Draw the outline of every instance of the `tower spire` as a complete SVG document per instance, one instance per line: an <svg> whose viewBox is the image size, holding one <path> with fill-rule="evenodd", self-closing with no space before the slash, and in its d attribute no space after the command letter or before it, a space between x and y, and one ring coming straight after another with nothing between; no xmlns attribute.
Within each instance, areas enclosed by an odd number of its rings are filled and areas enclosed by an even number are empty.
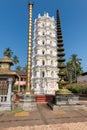
<svg viewBox="0 0 87 130"><path fill-rule="evenodd" d="M58 74L60 79L59 82L59 86L60 90L56 93L61 94L70 94L71 92L66 89L65 88L66 83L65 78L64 80L66 73L65 75L65 71L66 65L64 64L65 60L64 56L65 56L64 49L63 45L64 46L63 42L62 33L60 21L59 12L57 9L56 14L56 19L57 33L57 50L58 54L57 52L58 59L58 63L59 73Z"/></svg>
<svg viewBox="0 0 87 130"><path fill-rule="evenodd" d="M28 20L28 52L27 56L28 54L27 59L27 85L26 83L27 87L26 85L26 91L29 92L30 92L31 88L31 63L32 49L32 15L33 3L31 2L29 3L28 4L28 9L29 13Z"/></svg>
<svg viewBox="0 0 87 130"><path fill-rule="evenodd" d="M63 45L64 47L62 36L61 26L60 21L59 12L57 9L57 15L56 13L57 17L57 22L56 20L57 24L57 41L58 51L58 55L57 53L58 57L58 62L59 74L58 74L60 78L59 85L60 88L60 85L64 85L65 84L64 80L65 72L64 73L65 65L64 64L65 60L64 56L65 56L64 50Z"/></svg>

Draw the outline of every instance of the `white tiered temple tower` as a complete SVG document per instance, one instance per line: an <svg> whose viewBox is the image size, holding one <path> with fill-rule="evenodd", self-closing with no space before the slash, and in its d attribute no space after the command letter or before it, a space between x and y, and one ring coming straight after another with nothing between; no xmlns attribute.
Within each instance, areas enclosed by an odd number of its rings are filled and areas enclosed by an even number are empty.
<svg viewBox="0 0 87 130"><path fill-rule="evenodd" d="M58 90L58 82L59 80L58 76L57 59L57 46L56 29L56 24L54 18L49 16L48 13L44 13L44 16L40 16L40 14L39 14L37 19L35 19L34 26L34 37L33 42L32 59L32 72L31 85L33 89L34 87L35 93L36 94L55 94L55 91Z"/></svg>

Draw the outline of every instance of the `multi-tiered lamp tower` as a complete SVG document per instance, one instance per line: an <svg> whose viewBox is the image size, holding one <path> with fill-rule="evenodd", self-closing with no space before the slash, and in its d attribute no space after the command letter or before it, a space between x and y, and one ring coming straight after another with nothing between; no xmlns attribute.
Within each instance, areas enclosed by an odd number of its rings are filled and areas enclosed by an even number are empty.
<svg viewBox="0 0 87 130"><path fill-rule="evenodd" d="M66 76L65 71L66 65L64 64L65 60L64 55L65 57L64 49L63 45L64 47L62 36L62 34L60 22L59 12L57 9L56 16L56 22L57 38L57 48L58 64L59 71L58 75L60 79L58 83L59 85L59 90L57 90L53 101L52 102L48 102L48 105L54 110L58 110L62 109L66 110L65 109L67 110L73 107L71 106L73 105L77 105L78 101L79 103L78 96L74 96L71 92L72 91L70 91L65 87L67 83L65 80L65 74Z"/></svg>
<svg viewBox="0 0 87 130"><path fill-rule="evenodd" d="M32 15L33 3L29 3L28 5L29 9L29 14L28 27L28 51L27 64L27 80L26 89L26 93L32 93L31 88L31 67L32 53Z"/></svg>
<svg viewBox="0 0 87 130"><path fill-rule="evenodd" d="M60 89L55 93L60 94L70 94L71 92L65 88L66 83L67 83L64 79L66 74L65 73L65 69L66 67L64 63L65 61L64 55L65 56L64 49L63 45L64 47L62 36L61 26L60 21L59 12L57 9L56 17L57 31L57 46L58 46L57 50L58 54L57 52L58 58L58 63L59 73L58 74L60 78L59 83L59 87Z"/></svg>
<svg viewBox="0 0 87 130"><path fill-rule="evenodd" d="M19 106L22 106L19 108L22 108L22 110L29 111L29 110L33 110L37 108L36 105L34 91L31 90L31 71L32 67L31 69L32 61L32 15L33 3L29 3L28 6L29 10L27 11L29 11L28 24L28 50L27 65L27 78L26 89L26 93L22 95L22 98L19 104ZM22 101L22 105L21 103Z"/></svg>
<svg viewBox="0 0 87 130"><path fill-rule="evenodd" d="M37 19L35 20L34 27L34 32L33 49L32 66L32 73L31 84L35 91L35 94L55 94L55 91L58 90L58 85L57 81L59 80L57 73L58 73L57 62L57 49L56 32L56 27L54 17L50 17L48 13L44 13L44 15L42 16L39 14Z"/></svg>

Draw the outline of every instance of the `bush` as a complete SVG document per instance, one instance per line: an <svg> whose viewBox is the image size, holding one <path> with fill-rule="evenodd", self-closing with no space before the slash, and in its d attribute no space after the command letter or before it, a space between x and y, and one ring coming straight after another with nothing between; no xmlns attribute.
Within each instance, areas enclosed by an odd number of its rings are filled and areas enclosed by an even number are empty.
<svg viewBox="0 0 87 130"><path fill-rule="evenodd" d="M77 84L70 84L65 87L70 90L72 93L77 94L87 94L87 85Z"/></svg>
<svg viewBox="0 0 87 130"><path fill-rule="evenodd" d="M13 90L18 90L18 85L14 85L13 88Z"/></svg>

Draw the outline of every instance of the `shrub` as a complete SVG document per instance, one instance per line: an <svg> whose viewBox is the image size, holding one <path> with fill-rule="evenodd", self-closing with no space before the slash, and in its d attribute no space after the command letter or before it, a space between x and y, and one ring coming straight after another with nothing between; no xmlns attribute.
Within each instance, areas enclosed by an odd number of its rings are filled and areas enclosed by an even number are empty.
<svg viewBox="0 0 87 130"><path fill-rule="evenodd" d="M79 94L87 94L87 85L77 84L70 84L65 87L70 90L72 93Z"/></svg>
<svg viewBox="0 0 87 130"><path fill-rule="evenodd" d="M18 90L18 85L14 85L13 88L13 90Z"/></svg>

